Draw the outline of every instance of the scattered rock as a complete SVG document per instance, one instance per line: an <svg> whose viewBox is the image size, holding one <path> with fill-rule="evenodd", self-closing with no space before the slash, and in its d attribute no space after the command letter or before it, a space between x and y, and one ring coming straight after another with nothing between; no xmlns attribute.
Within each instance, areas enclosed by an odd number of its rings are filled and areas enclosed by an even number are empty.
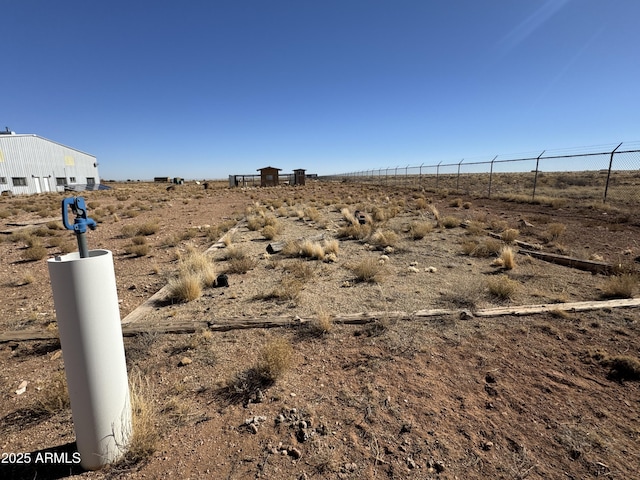
<svg viewBox="0 0 640 480"><path fill-rule="evenodd" d="M412 261L411 263L410 261L410 266L411 266L415 267L419 265L420 264L416 261Z"/></svg>
<svg viewBox="0 0 640 480"><path fill-rule="evenodd" d="M180 366L184 366L188 365L192 363L192 359L189 359L191 358L184 356L180 361L178 365Z"/></svg>
<svg viewBox="0 0 640 480"><path fill-rule="evenodd" d="M413 266L409 266L408 268L408 272L413 273L419 273L420 270L417 268Z"/></svg>
<svg viewBox="0 0 640 480"><path fill-rule="evenodd" d="M395 251L393 247L389 246L388 246L384 248L384 252L387 254L393 253Z"/></svg>
<svg viewBox="0 0 640 480"><path fill-rule="evenodd" d="M471 311L466 310L464 310L460 312L460 319L463 320L469 320L473 318L474 316Z"/></svg>
<svg viewBox="0 0 640 480"><path fill-rule="evenodd" d="M14 392L18 395L21 395L26 392L26 388L29 382L25 380L23 380L18 387L18 389Z"/></svg>
<svg viewBox="0 0 640 480"><path fill-rule="evenodd" d="M424 270L430 273L435 273L437 272L437 268L432 266L429 266Z"/></svg>
<svg viewBox="0 0 640 480"><path fill-rule="evenodd" d="M414 460L410 457L409 456L406 460L407 465L409 469L415 469L417 466Z"/></svg>
<svg viewBox="0 0 640 480"><path fill-rule="evenodd" d="M488 451L492 449L494 445L493 442L489 441L487 441L482 443L481 447L484 451Z"/></svg>
<svg viewBox="0 0 640 480"><path fill-rule="evenodd" d="M494 375L490 372L488 372L485 376L485 381L488 383L496 383L497 381Z"/></svg>
<svg viewBox="0 0 640 480"><path fill-rule="evenodd" d="M288 455L292 457L292 458L296 460L300 458L301 458L302 454L300 450L294 447L293 447L288 450Z"/></svg>
<svg viewBox="0 0 640 480"><path fill-rule="evenodd" d="M444 471L445 470L445 466L444 462L440 461L435 461L433 466L436 471L436 472L440 473Z"/></svg>

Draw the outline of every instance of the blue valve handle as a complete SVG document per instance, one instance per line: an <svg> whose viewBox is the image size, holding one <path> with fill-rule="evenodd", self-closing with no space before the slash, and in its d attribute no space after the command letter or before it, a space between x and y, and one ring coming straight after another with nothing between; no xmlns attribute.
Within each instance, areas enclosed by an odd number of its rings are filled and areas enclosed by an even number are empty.
<svg viewBox="0 0 640 480"><path fill-rule="evenodd" d="M89 256L85 232L86 233L87 227L94 231L97 225L95 220L87 217L86 205L83 197L70 197L62 200L62 219L64 227L69 230L73 230L76 234L79 248L80 257L85 258ZM69 223L68 212L69 206L76 216L73 225Z"/></svg>

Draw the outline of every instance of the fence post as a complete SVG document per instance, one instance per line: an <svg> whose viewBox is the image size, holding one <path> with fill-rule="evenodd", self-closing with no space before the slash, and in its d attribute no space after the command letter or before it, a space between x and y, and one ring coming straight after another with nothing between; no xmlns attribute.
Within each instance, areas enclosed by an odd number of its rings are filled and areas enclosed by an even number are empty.
<svg viewBox="0 0 640 480"><path fill-rule="evenodd" d="M490 163L490 174L488 190L488 198L492 197L491 196L491 187L492 183L493 167L494 163L498 156L497 154L492 160Z"/></svg>
<svg viewBox="0 0 640 480"><path fill-rule="evenodd" d="M541 157L545 152L547 150L545 150L537 157L536 161L536 165L534 181L533 188L532 197L532 201L536 200L535 199L536 188L538 175L538 171L539 161Z"/></svg>
<svg viewBox="0 0 640 480"><path fill-rule="evenodd" d="M603 203L606 203L607 196L609 185L612 166L614 155L615 153L622 144L622 142L611 152L610 157L610 159L607 176L604 194L603 199Z"/></svg>
<svg viewBox="0 0 640 480"><path fill-rule="evenodd" d="M464 160L464 157L458 164L457 173L456 186L456 190L459 191L459 185L460 171L461 165Z"/></svg>
<svg viewBox="0 0 640 480"><path fill-rule="evenodd" d="M442 161L440 161L436 167L436 189L438 189L439 183L439 168Z"/></svg>

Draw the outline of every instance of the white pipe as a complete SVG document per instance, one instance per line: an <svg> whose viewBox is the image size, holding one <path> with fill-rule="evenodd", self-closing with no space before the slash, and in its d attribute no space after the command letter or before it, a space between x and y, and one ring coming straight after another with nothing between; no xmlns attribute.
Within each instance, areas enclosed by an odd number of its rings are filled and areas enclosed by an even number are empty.
<svg viewBox="0 0 640 480"><path fill-rule="evenodd" d="M81 459L80 463L83 468L93 470L118 460L126 452L131 434L131 407L112 253L107 250L90 250L88 258L81 258L77 252L47 260L52 287L76 437L77 446Z"/></svg>

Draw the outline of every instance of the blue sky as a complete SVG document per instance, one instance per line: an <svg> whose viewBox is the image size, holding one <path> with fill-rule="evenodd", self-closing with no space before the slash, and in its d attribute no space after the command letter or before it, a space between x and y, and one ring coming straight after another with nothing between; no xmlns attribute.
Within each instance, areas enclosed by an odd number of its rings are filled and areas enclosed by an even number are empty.
<svg viewBox="0 0 640 480"><path fill-rule="evenodd" d="M98 156L103 179L149 179L155 176L179 176L187 178L225 178L230 174L252 173L268 164L284 169L305 168L311 173L329 174L387 167L490 159L495 155L640 141L640 28L640 3L636 0L353 0L297 1L263 0L112 1L108 2L0 0L3 38L0 80L0 126L21 133L33 133Z"/></svg>

